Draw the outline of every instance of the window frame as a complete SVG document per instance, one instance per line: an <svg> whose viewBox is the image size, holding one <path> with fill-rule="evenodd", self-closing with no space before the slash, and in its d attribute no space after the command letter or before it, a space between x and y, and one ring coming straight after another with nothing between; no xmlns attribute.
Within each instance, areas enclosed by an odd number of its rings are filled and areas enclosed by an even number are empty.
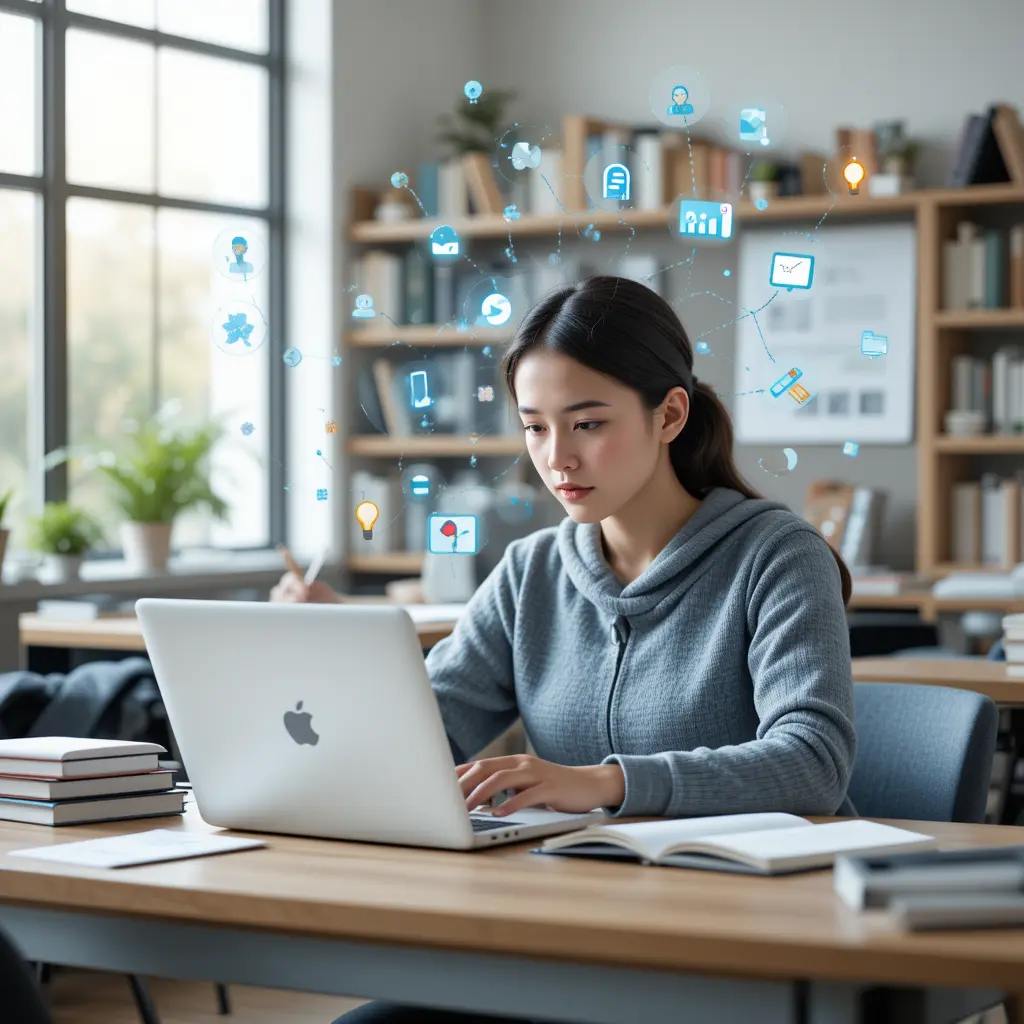
<svg viewBox="0 0 1024 1024"><path fill-rule="evenodd" d="M285 0L268 0L268 52L256 53L66 10L66 0L0 0L0 12L33 18L41 35L37 154L41 156L41 174L25 176L0 171L0 188L28 191L39 196L42 213L41 259L36 276L42 315L42 337L34 339L34 369L28 407L33 420L29 428L28 477L33 505L66 500L68 489L66 465L43 470L44 454L68 444L67 309L67 199L80 197L139 204L154 209L167 208L265 219L268 225L268 333L275 352L286 348L285 149ZM69 183L66 172L66 31L71 28L90 30L110 36L266 68L268 75L268 204L256 208ZM284 364L280 359L270 358L268 406L273 427L268 440L267 488L269 547L285 540L286 531L285 477L286 423Z"/></svg>

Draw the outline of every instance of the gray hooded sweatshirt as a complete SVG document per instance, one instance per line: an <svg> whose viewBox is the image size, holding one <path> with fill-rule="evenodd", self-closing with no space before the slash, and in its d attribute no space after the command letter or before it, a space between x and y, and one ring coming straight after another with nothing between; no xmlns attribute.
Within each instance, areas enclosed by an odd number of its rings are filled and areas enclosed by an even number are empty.
<svg viewBox="0 0 1024 1024"><path fill-rule="evenodd" d="M849 640L838 567L822 536L782 504L717 487L638 579L623 587L603 555L599 525L565 521L510 544L502 560L474 594L453 634L431 649L426 664L456 761L467 761L520 717L538 757L569 766L618 763L625 775L625 800L606 811L616 816L684 816L766 811L829 815L855 813L845 796L856 749Z"/></svg>

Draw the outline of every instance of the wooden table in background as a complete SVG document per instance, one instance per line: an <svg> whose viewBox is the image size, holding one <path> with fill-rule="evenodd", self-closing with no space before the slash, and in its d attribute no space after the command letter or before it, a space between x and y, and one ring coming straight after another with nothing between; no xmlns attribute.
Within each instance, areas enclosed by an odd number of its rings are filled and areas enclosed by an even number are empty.
<svg viewBox="0 0 1024 1024"><path fill-rule="evenodd" d="M852 659L853 677L856 682L890 682L934 685L970 690L987 696L997 704L1004 708L1024 707L1024 678L1008 676L1005 662L994 662L982 658L974 659L864 657Z"/></svg>
<svg viewBox="0 0 1024 1024"><path fill-rule="evenodd" d="M675 1024L683 1014L688 1021L829 1024L898 1019L903 1024L956 1019L995 1002L1024 979L1024 929L905 935L883 916L853 912L834 895L830 870L769 878L532 855L529 842L468 853L263 834L266 849L108 871L7 856L10 850L159 828L207 832L192 803L184 816L53 829L0 821L0 923L29 960L126 973L249 984L587 1024ZM893 823L936 836L947 849L1024 842L1022 828L916 822Z"/></svg>
<svg viewBox="0 0 1024 1024"><path fill-rule="evenodd" d="M111 650L123 652L146 652L145 642L137 618L133 615L74 621L45 618L33 613L25 613L20 616L19 629L22 646ZM416 624L417 633L424 649L428 649L452 632L455 622L433 622Z"/></svg>

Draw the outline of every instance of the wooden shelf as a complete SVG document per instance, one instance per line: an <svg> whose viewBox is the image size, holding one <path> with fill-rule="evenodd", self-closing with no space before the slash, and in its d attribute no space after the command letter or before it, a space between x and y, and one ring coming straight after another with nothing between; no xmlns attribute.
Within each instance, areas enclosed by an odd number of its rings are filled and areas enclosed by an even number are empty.
<svg viewBox="0 0 1024 1024"><path fill-rule="evenodd" d="M621 217L613 211L596 210L537 215L528 214L508 223L501 215L481 215L446 219L426 218L393 223L364 221L351 224L349 237L352 242L386 244L424 240L437 225L447 223L465 238L482 238L548 236L575 226L581 232L589 224L606 231L668 227L670 208L651 211L624 210ZM893 197L810 195L771 200L763 212L747 202L736 204L735 216L740 221L771 222L816 218L826 214L830 217L884 216L903 213L915 213L925 203L945 208L1001 204L1024 204L1024 188L1009 183L954 189L924 189Z"/></svg>
<svg viewBox="0 0 1024 1024"><path fill-rule="evenodd" d="M936 452L951 454L1024 454L1024 435L992 435L962 436L939 435L933 440L933 447Z"/></svg>
<svg viewBox="0 0 1024 1024"><path fill-rule="evenodd" d="M346 346L353 348L382 348L401 342L427 347L448 348L480 347L505 344L514 337L514 333L506 330L492 328L460 331L453 327L436 324L423 325L407 325L389 326L387 330L377 329L354 330L346 332L344 339Z"/></svg>
<svg viewBox="0 0 1024 1024"><path fill-rule="evenodd" d="M955 572L984 573L1005 573L1009 571L1007 567L989 564L977 564L950 562L940 562L935 565L933 574L937 580L949 574ZM992 600L1005 600L1003 597Z"/></svg>
<svg viewBox="0 0 1024 1024"><path fill-rule="evenodd" d="M384 244L422 241L439 225L448 224L461 236L467 238L520 238L550 236L575 229L581 234L590 223L603 232L655 228L669 229L670 207L651 211L626 210L620 214L605 210L572 211L559 214L523 215L518 220L507 222L499 215L480 215L447 219L423 218L393 223L366 221L353 224L348 236L352 242ZM828 195L797 196L771 200L766 210L758 210L752 203L740 203L734 209L738 221L773 222L817 218L827 214L831 217L862 216L883 216L896 213L912 213L918 208L920 192L901 196L878 198L841 196L835 199Z"/></svg>
<svg viewBox="0 0 1024 1024"><path fill-rule="evenodd" d="M451 457L466 456L519 455L524 449L524 440L518 436L482 436L475 443L465 436L432 435L395 438L384 435L350 436L346 442L346 451L353 455L395 458L417 456Z"/></svg>
<svg viewBox="0 0 1024 1024"><path fill-rule="evenodd" d="M374 555L352 555L347 558L346 565L350 571L364 573L387 574L402 574L419 575L422 570L424 556L423 552L394 552Z"/></svg>
<svg viewBox="0 0 1024 1024"><path fill-rule="evenodd" d="M995 309L943 310L936 312L934 316L935 326L941 329L983 329L1006 328L1024 328L1024 308L1003 308Z"/></svg>

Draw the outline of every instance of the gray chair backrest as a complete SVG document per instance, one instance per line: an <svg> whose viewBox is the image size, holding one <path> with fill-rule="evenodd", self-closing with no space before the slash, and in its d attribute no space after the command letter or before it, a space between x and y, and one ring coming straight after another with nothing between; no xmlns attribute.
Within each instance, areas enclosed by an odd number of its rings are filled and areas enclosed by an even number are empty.
<svg viewBox="0 0 1024 1024"><path fill-rule="evenodd" d="M0 932L0 1006L2 1010L0 1017L5 1024L53 1024L53 1020L48 1010L29 967L17 949L1 929Z"/></svg>
<svg viewBox="0 0 1024 1024"><path fill-rule="evenodd" d="M990 699L975 692L944 687L895 683L854 683L857 754L847 795L861 816L937 821L982 822L984 817L998 728L998 709Z"/></svg>

